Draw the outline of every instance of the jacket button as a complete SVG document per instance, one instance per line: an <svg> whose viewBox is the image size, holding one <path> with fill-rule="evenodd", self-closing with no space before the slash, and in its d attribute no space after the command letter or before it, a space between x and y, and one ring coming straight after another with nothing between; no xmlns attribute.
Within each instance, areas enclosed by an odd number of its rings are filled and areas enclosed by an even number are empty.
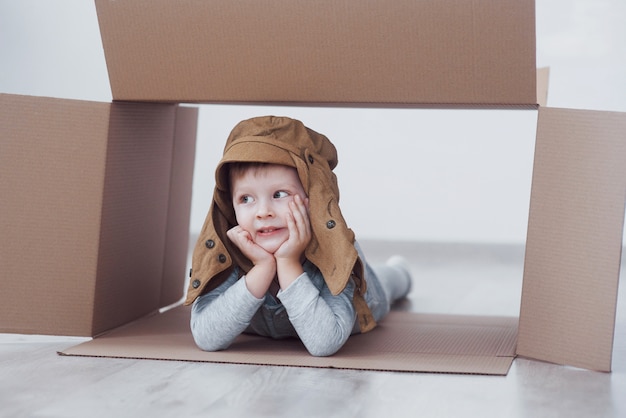
<svg viewBox="0 0 626 418"><path fill-rule="evenodd" d="M196 289L200 286L201 283L200 280L196 279L192 282L192 286L195 290Z"/></svg>
<svg viewBox="0 0 626 418"><path fill-rule="evenodd" d="M219 254L218 259L219 262L221 263L225 263L227 261L227 257L223 254Z"/></svg>
<svg viewBox="0 0 626 418"><path fill-rule="evenodd" d="M331 229L335 227L336 226L336 222L334 220L330 220L328 221L327 221L326 225L328 229Z"/></svg>
<svg viewBox="0 0 626 418"><path fill-rule="evenodd" d="M210 249L215 247L215 241L210 239L205 242L205 246Z"/></svg>

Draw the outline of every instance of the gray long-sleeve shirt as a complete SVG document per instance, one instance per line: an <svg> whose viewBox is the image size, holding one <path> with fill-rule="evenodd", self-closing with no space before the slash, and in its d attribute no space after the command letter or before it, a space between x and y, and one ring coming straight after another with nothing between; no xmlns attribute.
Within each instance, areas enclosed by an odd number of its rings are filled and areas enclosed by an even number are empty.
<svg viewBox="0 0 626 418"><path fill-rule="evenodd" d="M199 297L193 304L191 318L191 328L196 344L205 351L213 351L227 349L239 334L246 332L275 338L298 337L313 356L326 356L334 354L344 345L350 335L359 331L355 310L352 303L354 285L351 279L343 291L337 296L333 296L325 283L320 271L308 260L303 264L304 272L288 288L279 291L276 298L269 293L259 300L249 292L244 281L239 279L240 271L236 268L227 280L215 289L208 293ZM372 269L366 263L366 279L368 287L365 298L376 320L381 318L389 311L389 303Z"/></svg>

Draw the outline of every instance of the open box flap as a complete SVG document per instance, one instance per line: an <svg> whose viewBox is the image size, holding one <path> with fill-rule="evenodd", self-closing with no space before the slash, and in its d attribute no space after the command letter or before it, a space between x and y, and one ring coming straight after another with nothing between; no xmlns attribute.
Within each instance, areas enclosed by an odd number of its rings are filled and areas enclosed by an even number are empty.
<svg viewBox="0 0 626 418"><path fill-rule="evenodd" d="M497 105L536 106L535 21L535 0L474 0L470 1L436 0L323 0L319 1L297 0L198 1L142 0L125 1L95 0L113 97L117 100L182 102L257 102L322 104Z"/></svg>
<svg viewBox="0 0 626 418"><path fill-rule="evenodd" d="M186 273L189 237L191 205L198 115L199 109L195 107L178 106L176 110L176 124L175 128L170 179L168 214L165 245L165 251L160 307L169 306L181 300L184 296L184 285Z"/></svg>
<svg viewBox="0 0 626 418"><path fill-rule="evenodd" d="M189 237L189 227L198 109L168 104L112 102L109 132L107 175L104 191L105 200L100 240L99 275L104 279L97 282L93 330L97 333L113 328L177 302L183 297ZM144 161L140 172L137 167L137 161Z"/></svg>
<svg viewBox="0 0 626 418"><path fill-rule="evenodd" d="M626 193L626 113L546 108L540 108L539 114L524 273L517 353L522 356L601 371L610 371L623 230Z"/></svg>
<svg viewBox="0 0 626 418"><path fill-rule="evenodd" d="M6 94L0 94L0 264L0 332L33 333L54 333L62 335L92 335L92 315L95 281L90 279L96 275L100 217L103 199L101 186L104 181L104 159L107 147L110 104ZM71 287L71 292L63 291Z"/></svg>

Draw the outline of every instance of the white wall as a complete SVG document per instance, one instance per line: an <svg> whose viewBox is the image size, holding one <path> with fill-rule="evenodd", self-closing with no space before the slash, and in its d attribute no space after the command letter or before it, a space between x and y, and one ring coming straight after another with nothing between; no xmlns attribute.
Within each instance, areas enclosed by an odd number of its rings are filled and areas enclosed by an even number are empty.
<svg viewBox="0 0 626 418"><path fill-rule="evenodd" d="M523 243L525 239L533 155L536 115L534 111L467 110L363 109L203 105L201 109L192 213L192 231L199 230L207 210L213 186L213 170L230 129L241 119L264 114L280 114L300 119L312 128L326 134L337 146L340 162L337 171L342 193L341 204L346 218L359 237L419 240ZM94 5L89 0L0 0L0 92L92 100L110 101L111 97ZM626 3L622 0L537 0L537 65L551 67L549 106L626 111Z"/></svg>

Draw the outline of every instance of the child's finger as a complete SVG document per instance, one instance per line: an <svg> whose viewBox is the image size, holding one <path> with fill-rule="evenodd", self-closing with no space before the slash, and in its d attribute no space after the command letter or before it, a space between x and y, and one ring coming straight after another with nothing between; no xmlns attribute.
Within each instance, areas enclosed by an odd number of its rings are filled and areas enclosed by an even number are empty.
<svg viewBox="0 0 626 418"><path fill-rule="evenodd" d="M297 194L294 200L296 205L296 206L298 217L297 221L298 221L307 228L309 228L309 224L310 222L309 220L308 209L305 203L302 198L298 195Z"/></svg>
<svg viewBox="0 0 626 418"><path fill-rule="evenodd" d="M310 226L308 217L305 213L304 216L295 206L295 201L292 207L292 213L290 214L294 219L294 231L289 233L291 234L290 239L291 240L293 236L293 241L301 244L299 245L306 245L310 240Z"/></svg>
<svg viewBox="0 0 626 418"><path fill-rule="evenodd" d="M302 213L296 202L292 202L291 211L290 215L294 223L294 226L297 230L299 236L305 233L308 228L308 217Z"/></svg>
<svg viewBox="0 0 626 418"><path fill-rule="evenodd" d="M300 198L299 197L300 203L299 208L302 215L304 219L306 224L309 224L309 217L308 198L305 202Z"/></svg>

